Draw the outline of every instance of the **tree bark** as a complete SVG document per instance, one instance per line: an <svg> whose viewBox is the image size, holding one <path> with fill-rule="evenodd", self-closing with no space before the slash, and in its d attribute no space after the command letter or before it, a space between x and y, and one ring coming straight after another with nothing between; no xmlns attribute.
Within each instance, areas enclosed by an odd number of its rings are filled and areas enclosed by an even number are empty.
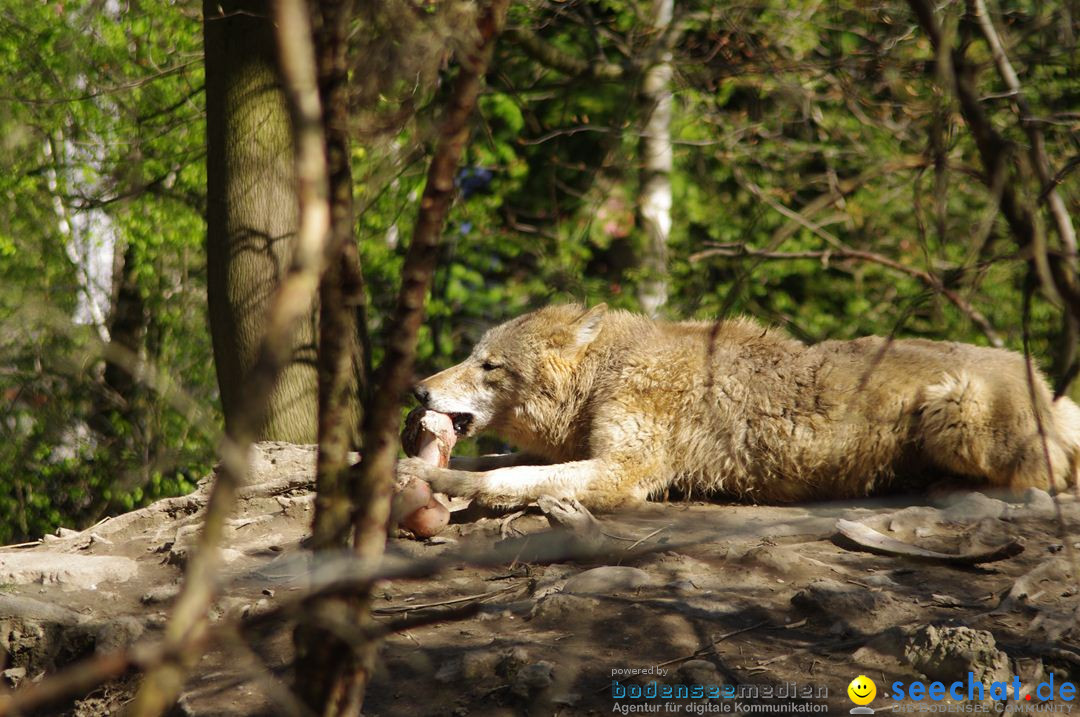
<svg viewBox="0 0 1080 717"><path fill-rule="evenodd" d="M255 364L259 342L264 330L270 297L291 263L297 230L296 182L288 108L277 75L274 31L267 3L259 0L204 0L207 122L207 258L208 306L216 369L226 426L235 424L245 390L244 380ZM313 444L316 439L317 376L315 358L315 311L296 328L290 359L270 397L266 421L258 438Z"/></svg>
<svg viewBox="0 0 1080 717"><path fill-rule="evenodd" d="M652 23L655 36L656 60L644 73L640 99L644 120L640 148L642 164L638 197L638 215L644 233L638 263L643 275L638 285L637 296L642 309L650 317L657 317L668 300L667 246L671 229L672 190L671 179L673 160L671 129L673 95L671 85L673 75L672 54L668 42L675 0L654 0Z"/></svg>
<svg viewBox="0 0 1080 717"><path fill-rule="evenodd" d="M138 378L148 325L147 310L136 279L134 245L129 242L115 247L112 300L108 323L109 340L103 376L102 394L97 402L89 424L110 444L114 455L122 455L138 442L132 434L143 428L136 407L140 387ZM130 428L131 434L124 436L116 431L116 419Z"/></svg>

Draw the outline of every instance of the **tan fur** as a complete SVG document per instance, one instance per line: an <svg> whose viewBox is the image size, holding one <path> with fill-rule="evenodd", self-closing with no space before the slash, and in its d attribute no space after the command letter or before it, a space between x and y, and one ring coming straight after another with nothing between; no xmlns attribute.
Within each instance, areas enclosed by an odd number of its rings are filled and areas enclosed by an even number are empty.
<svg viewBox="0 0 1080 717"><path fill-rule="evenodd" d="M747 319L667 323L600 306L587 311L573 304L544 308L489 330L467 360L419 383L418 392L431 410L474 415L467 432L491 431L523 449L536 465L521 455L455 462L446 470L404 461L400 469L431 481L435 489L498 506L521 505L544 495L578 498L588 508L605 509L655 496L671 486L695 495L715 494L757 501L793 501L860 497L881 489L910 487L926 477L957 476L1003 488L1049 487L1047 457L1058 489L1076 481L1080 454L1080 408L1066 398L1054 402L1042 376L1035 374L1034 402L1023 356L1005 350L915 339L890 341L877 337L806 345ZM1040 436L1035 413L1040 416L1046 443Z"/></svg>

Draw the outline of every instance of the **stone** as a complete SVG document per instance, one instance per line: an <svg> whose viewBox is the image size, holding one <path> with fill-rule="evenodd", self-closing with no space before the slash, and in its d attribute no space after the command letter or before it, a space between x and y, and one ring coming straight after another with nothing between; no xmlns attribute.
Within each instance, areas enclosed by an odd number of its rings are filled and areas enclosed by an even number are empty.
<svg viewBox="0 0 1080 717"><path fill-rule="evenodd" d="M859 586L828 579L819 579L813 581L804 589L795 594L791 599L791 603L809 613L836 620L833 632L847 632L853 629L863 631L875 627L876 621L881 619L890 600L884 593L875 592Z"/></svg>
<svg viewBox="0 0 1080 717"><path fill-rule="evenodd" d="M987 518L1003 518L1009 510L1009 505L1000 500L990 498L981 493L974 492L966 494L950 502L942 512L942 516L946 521L954 523L975 523Z"/></svg>
<svg viewBox="0 0 1080 717"><path fill-rule="evenodd" d="M156 586L147 591L141 596L140 601L144 604L150 605L171 602L179 593L181 587L177 584Z"/></svg>
<svg viewBox="0 0 1080 717"><path fill-rule="evenodd" d="M990 632L963 627L941 627L926 625L914 631L903 645L903 660L930 679L947 683L958 680L966 681L968 672L974 673L973 681L977 683L1008 682L1011 674L1008 656L997 648L995 639Z"/></svg>
<svg viewBox="0 0 1080 717"><path fill-rule="evenodd" d="M461 657L461 675L464 680L471 683L483 681L493 677L497 666L503 656L491 650L477 650L468 652Z"/></svg>
<svg viewBox="0 0 1080 717"><path fill-rule="evenodd" d="M554 681L554 673L555 665L551 662L543 660L534 663L522 666L516 673L511 684L511 692L522 698L532 697L550 688Z"/></svg>
<svg viewBox="0 0 1080 717"><path fill-rule="evenodd" d="M677 670L683 684L708 686L724 684L724 680L715 664L707 660L699 659L695 659L684 662Z"/></svg>
<svg viewBox="0 0 1080 717"><path fill-rule="evenodd" d="M1053 515L1057 512L1054 499L1047 491L1034 487L1030 487L1023 493L1023 510L1028 514L1037 517L1043 517Z"/></svg>
<svg viewBox="0 0 1080 717"><path fill-rule="evenodd" d="M583 618L587 619L596 612L600 605L599 600L569 594L558 593L547 596L538 601L533 607L530 613L529 619L555 623Z"/></svg>
<svg viewBox="0 0 1080 717"><path fill-rule="evenodd" d="M29 584L57 585L79 589L96 589L99 584L109 582L125 582L136 575L137 566L134 560L119 556L99 556L59 553L33 550L14 553L0 553L0 583L21 585Z"/></svg>
<svg viewBox="0 0 1080 717"><path fill-rule="evenodd" d="M27 672L25 667L12 667L14 668L7 669L0 673L5 684L9 687L14 688L18 687L19 683L26 677Z"/></svg>
<svg viewBox="0 0 1080 717"><path fill-rule="evenodd" d="M523 647L519 646L515 646L507 650L500 656L500 660L496 666L496 673L500 676L507 678L512 677L525 665L530 663L531 658L527 650Z"/></svg>
<svg viewBox="0 0 1080 717"><path fill-rule="evenodd" d="M563 587L563 592L569 594L607 594L635 590L655 584L651 575L638 568L623 566L602 566L585 571L568 579Z"/></svg>

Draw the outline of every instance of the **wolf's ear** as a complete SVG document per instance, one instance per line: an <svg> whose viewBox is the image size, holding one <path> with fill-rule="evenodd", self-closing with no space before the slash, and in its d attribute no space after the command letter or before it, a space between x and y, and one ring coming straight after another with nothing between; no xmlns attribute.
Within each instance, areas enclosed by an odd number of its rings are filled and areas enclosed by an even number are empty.
<svg viewBox="0 0 1080 717"><path fill-rule="evenodd" d="M571 324L571 338L569 348L576 351L583 349L593 342L599 333L602 321L608 310L606 303L601 303L587 310Z"/></svg>

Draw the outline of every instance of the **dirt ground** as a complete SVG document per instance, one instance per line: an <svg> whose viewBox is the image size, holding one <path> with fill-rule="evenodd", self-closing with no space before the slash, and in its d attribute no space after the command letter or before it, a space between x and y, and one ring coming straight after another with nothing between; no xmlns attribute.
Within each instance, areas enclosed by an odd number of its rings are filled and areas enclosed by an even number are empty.
<svg viewBox="0 0 1080 717"><path fill-rule="evenodd" d="M894 699L893 682L966 681L969 670L979 682L1020 680L1021 693L980 705L989 712L1072 707L1071 701L1044 702L1032 691L1052 678L1056 687L1080 679L1077 577L1071 567L1080 555L1080 505L1064 499L1059 512L1046 494L1031 490L1021 501L1006 502L977 493L784 507L695 502L659 504L647 512L598 517L601 533L593 540L599 559L538 564L525 559L489 568L452 564L434 577L378 585L378 620L423 619L475 604L474 616L409 628L388 638L365 706L369 716L657 713L672 714L847 714L854 706L846 687L860 673L874 682L878 693L870 706L880 714L951 703ZM168 616L208 488L36 545L0 549L0 642L7 652L2 679L10 686L46 675L81 657L158 636ZM253 480L230 524L216 625L272 608L306 591L310 567L299 545L310 524L312 448L263 443L256 452ZM244 645L223 627L186 688L176 714L205 716L289 714L291 623L274 621ZM535 508L515 516L459 515L446 532L426 542L396 537L389 548L397 558L455 555L465 547L481 550L551 530L545 515ZM870 553L837 536L837 519L853 520L905 543L953 554L995 547L1022 537L1022 553L976 567ZM131 695L131 679L106 686L55 714L101 715L115 713ZM712 687L714 699L632 697L677 685Z"/></svg>

